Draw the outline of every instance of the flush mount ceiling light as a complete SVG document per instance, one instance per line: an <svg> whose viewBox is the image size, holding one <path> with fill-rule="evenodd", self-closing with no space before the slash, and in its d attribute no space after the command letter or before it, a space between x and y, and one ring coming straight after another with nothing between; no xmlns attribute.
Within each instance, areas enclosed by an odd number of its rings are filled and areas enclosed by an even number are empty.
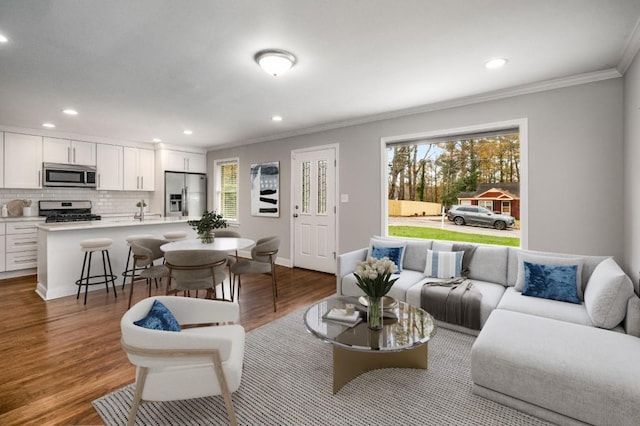
<svg viewBox="0 0 640 426"><path fill-rule="evenodd" d="M289 52L277 49L268 49L257 52L254 58L255 60L265 72L275 77L276 77L288 71L296 62L296 57Z"/></svg>
<svg viewBox="0 0 640 426"><path fill-rule="evenodd" d="M193 134L192 130L187 129L182 132L186 135L191 135Z"/></svg>
<svg viewBox="0 0 640 426"><path fill-rule="evenodd" d="M280 122L284 119L282 118L284 117L276 115L271 117L271 120L275 122Z"/></svg>
<svg viewBox="0 0 640 426"><path fill-rule="evenodd" d="M490 60L485 63L485 67L488 69L497 69L502 67L507 63L507 59L503 58L495 58Z"/></svg>
<svg viewBox="0 0 640 426"><path fill-rule="evenodd" d="M69 108L62 110L63 113L69 115L74 116L78 115L78 112L76 110Z"/></svg>
<svg viewBox="0 0 640 426"><path fill-rule="evenodd" d="M163 141L159 138L154 138L151 140L155 143L158 143Z"/></svg>
<svg viewBox="0 0 640 426"><path fill-rule="evenodd" d="M47 122L46 122L42 124L43 127L48 128L54 128L56 127L55 124Z"/></svg>

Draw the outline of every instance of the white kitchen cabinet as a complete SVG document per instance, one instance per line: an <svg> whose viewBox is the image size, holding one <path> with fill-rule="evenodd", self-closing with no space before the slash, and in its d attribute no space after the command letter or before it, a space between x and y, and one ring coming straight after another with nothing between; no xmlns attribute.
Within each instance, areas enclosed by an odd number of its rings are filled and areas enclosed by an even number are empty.
<svg viewBox="0 0 640 426"><path fill-rule="evenodd" d="M5 229L5 225L4 223L0 223L0 272L2 272L6 271L5 250L5 242L6 238L5 233L6 233Z"/></svg>
<svg viewBox="0 0 640 426"><path fill-rule="evenodd" d="M97 157L99 160L97 163L97 190L123 190L123 147L114 145L102 144L97 144L96 149Z"/></svg>
<svg viewBox="0 0 640 426"><path fill-rule="evenodd" d="M6 253L5 257L6 261L5 270L10 271L33 268L37 267L37 254L38 234L37 221L27 221L25 222L16 222L6 223Z"/></svg>
<svg viewBox="0 0 640 426"><path fill-rule="evenodd" d="M96 166L96 143L91 142L75 141L66 139L43 137L43 161L46 162Z"/></svg>
<svg viewBox="0 0 640 426"><path fill-rule="evenodd" d="M124 170L123 176L124 180L123 185L125 190L153 191L155 188L155 164L154 151L148 149L128 147L124 147L123 152L124 162L123 160Z"/></svg>
<svg viewBox="0 0 640 426"><path fill-rule="evenodd" d="M4 188L4 133L0 131L0 188ZM2 248L4 248L4 244L2 244ZM4 258L4 255L0 257Z"/></svg>
<svg viewBox="0 0 640 426"><path fill-rule="evenodd" d="M168 150L163 150L163 161L164 159L163 170L168 171L188 172L197 173L206 173L206 156L205 154Z"/></svg>
<svg viewBox="0 0 640 426"><path fill-rule="evenodd" d="M41 177L42 169L42 137L38 136L5 132L4 140L4 175L5 177L4 188L42 188L42 183Z"/></svg>

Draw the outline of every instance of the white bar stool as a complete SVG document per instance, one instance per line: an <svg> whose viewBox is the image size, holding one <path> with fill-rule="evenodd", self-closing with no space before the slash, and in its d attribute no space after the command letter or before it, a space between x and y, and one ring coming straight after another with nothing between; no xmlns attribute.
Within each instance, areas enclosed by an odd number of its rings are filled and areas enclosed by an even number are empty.
<svg viewBox="0 0 640 426"><path fill-rule="evenodd" d="M185 231L171 231L173 232L168 232L164 234L163 233L163 238L166 240L170 242L185 240L188 238L188 233Z"/></svg>
<svg viewBox="0 0 640 426"><path fill-rule="evenodd" d="M113 274L108 251L111 247L113 242L110 238L97 238L93 239L84 240L80 242L81 249L84 253L84 259L80 279L74 283L78 286L78 290L76 299L79 299L80 292L83 285L85 286L84 305L87 300L88 286L91 285L100 284L104 283L109 293L108 284L110 281L113 287L114 295L117 299L117 294L114 283L117 277ZM92 254L99 251L102 254L103 274L91 276L90 274ZM107 269L107 261L108 263L108 272ZM85 266L86 268L86 276L85 273ZM102 280L98 281L99 277Z"/></svg>
<svg viewBox="0 0 640 426"><path fill-rule="evenodd" d="M134 271L133 269L129 269L130 262L132 257L132 251L130 245L130 241L137 239L152 239L157 238L151 234L133 234L135 235L130 235L125 238L126 242L129 247L125 269L125 270L122 274L123 278L122 285L123 290L124 288L127 277L131 277ZM136 274L133 279L140 275Z"/></svg>

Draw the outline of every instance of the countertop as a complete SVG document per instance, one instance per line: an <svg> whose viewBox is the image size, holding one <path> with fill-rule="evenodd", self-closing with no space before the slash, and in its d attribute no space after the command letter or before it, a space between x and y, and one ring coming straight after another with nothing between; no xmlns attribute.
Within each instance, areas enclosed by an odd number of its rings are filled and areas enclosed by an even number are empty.
<svg viewBox="0 0 640 426"><path fill-rule="evenodd" d="M103 220L74 222L52 223L44 223L38 224L38 228L47 231L51 232L73 230L81 230L105 228L124 227L136 226L157 225L172 223L185 223L190 220L197 220L201 217L155 217L147 218L143 221L135 220L130 217L112 217L108 218L106 216Z"/></svg>

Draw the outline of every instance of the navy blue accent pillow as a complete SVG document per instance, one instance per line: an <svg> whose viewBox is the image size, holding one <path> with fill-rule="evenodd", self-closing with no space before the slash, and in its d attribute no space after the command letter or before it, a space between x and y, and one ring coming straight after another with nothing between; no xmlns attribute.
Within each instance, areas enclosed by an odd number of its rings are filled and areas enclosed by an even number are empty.
<svg viewBox="0 0 640 426"><path fill-rule="evenodd" d="M401 263L404 247L381 247L373 245L371 252L371 257L378 259L385 257L389 258L397 267L397 273L400 273L402 270L402 265Z"/></svg>
<svg viewBox="0 0 640 426"><path fill-rule="evenodd" d="M524 266L525 282L522 293L524 295L579 304L581 303L577 293L577 271L578 265L550 265L530 263L525 261Z"/></svg>
<svg viewBox="0 0 640 426"><path fill-rule="evenodd" d="M179 332L181 329L179 324L173 315L164 304L157 300L155 300L147 316L139 320L134 322L134 324L145 328L156 330Z"/></svg>

